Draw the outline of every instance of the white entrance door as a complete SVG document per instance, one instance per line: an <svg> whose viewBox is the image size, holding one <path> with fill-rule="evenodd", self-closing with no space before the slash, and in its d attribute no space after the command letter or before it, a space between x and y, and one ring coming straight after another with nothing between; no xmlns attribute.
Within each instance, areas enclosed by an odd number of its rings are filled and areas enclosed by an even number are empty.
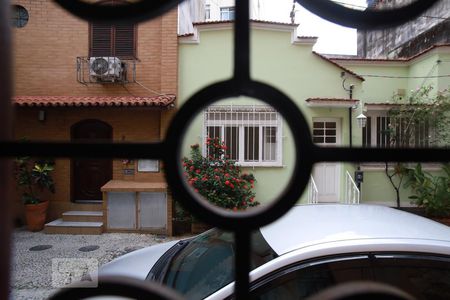
<svg viewBox="0 0 450 300"><path fill-rule="evenodd" d="M316 164L313 170L313 176L317 186L318 192L318 202L339 202L340 172L340 163L330 162ZM318 145L323 147L340 145L341 141L341 123L339 118L313 118L313 142Z"/></svg>

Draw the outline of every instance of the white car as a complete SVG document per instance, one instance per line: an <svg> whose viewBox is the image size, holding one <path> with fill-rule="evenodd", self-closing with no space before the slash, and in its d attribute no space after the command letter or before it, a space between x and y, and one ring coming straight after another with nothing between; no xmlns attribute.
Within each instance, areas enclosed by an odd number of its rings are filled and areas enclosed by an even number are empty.
<svg viewBox="0 0 450 300"><path fill-rule="evenodd" d="M364 280L385 283L398 288L418 299L450 299L450 228L425 218L383 206L326 204L297 206L277 221L261 229L252 235L251 269L250 277L251 295L257 299L302 299L337 284ZM160 244L129 253L103 266L100 270L100 275L121 275L160 282L178 291L188 299L227 299L233 297L234 251L233 234L216 229L212 229L191 239Z"/></svg>

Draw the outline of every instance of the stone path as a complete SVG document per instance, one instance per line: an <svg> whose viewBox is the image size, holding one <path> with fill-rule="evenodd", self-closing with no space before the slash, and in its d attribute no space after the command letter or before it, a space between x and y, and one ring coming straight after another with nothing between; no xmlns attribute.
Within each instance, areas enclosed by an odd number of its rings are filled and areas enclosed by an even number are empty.
<svg viewBox="0 0 450 300"><path fill-rule="evenodd" d="M155 244L172 240L180 239L180 237L169 237L147 234L115 233L107 233L100 235L63 235L55 234L51 235L41 232L35 233L29 232L24 229L17 229L13 234L11 293L10 299L17 299L36 300L46 299L57 290L52 284L52 258L84 258L97 259L100 266L122 255L135 250ZM39 251L30 251L34 247ZM49 248L41 251L40 248ZM84 251L79 251L82 247Z"/></svg>

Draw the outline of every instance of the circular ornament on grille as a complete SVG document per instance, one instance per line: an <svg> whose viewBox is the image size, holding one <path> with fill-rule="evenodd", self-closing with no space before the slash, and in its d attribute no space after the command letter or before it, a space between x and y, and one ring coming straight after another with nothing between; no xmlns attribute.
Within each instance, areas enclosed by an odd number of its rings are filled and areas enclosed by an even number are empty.
<svg viewBox="0 0 450 300"><path fill-rule="evenodd" d="M91 66L92 69L96 74L101 75L105 74L108 70L108 62L106 59L102 58L96 58L93 62Z"/></svg>
<svg viewBox="0 0 450 300"><path fill-rule="evenodd" d="M252 81L242 83L237 80L230 80L214 84L196 93L182 106L172 121L165 142L165 148L169 150L164 156L166 178L170 186L175 199L179 201L195 215L207 223L232 231L247 230L253 230L273 222L287 212L298 200L307 186L312 168L314 147L312 143L310 130L304 117L294 102L278 90L263 83ZM197 114L205 107L219 100L240 96L246 96L260 100L273 107L282 117L293 133L295 152L295 165L290 179L284 190L269 204L261 208L244 211L228 211L211 204L200 197L193 189L188 186L182 171L181 150L183 146L183 138L190 123Z"/></svg>
<svg viewBox="0 0 450 300"><path fill-rule="evenodd" d="M153 282L145 281L135 278L120 276L105 276L98 278L98 286L93 289L91 281L85 281L77 283L74 283L75 287L65 286L68 288L61 289L56 293L49 297L50 300L72 300L85 299L98 296L117 296L126 298L137 299L168 300L179 300L184 299L178 293L163 285Z"/></svg>
<svg viewBox="0 0 450 300"><path fill-rule="evenodd" d="M174 8L184 0L147 0L133 1L132 3L120 5L103 5L95 3L94 4L79 0L55 0L55 2L68 11L77 16L88 21L128 21L139 22L148 20L161 15L173 8Z"/></svg>
<svg viewBox="0 0 450 300"><path fill-rule="evenodd" d="M391 27L405 23L420 15L440 0L416 0L406 5L397 8L382 10L372 9L358 10L346 7L329 0L294 0L299 4L313 13L329 21L343 26L361 29L373 29Z"/></svg>

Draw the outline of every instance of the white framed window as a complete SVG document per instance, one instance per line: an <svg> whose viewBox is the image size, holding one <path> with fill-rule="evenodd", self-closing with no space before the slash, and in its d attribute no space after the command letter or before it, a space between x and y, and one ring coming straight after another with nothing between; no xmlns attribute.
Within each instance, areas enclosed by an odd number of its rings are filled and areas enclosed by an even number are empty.
<svg viewBox="0 0 450 300"><path fill-rule="evenodd" d="M379 147L383 148L398 147L430 147L433 142L434 131L432 125L429 121L415 122L407 119L390 117L387 111L369 111L367 114L367 124L362 130L363 147Z"/></svg>
<svg viewBox="0 0 450 300"><path fill-rule="evenodd" d="M332 146L340 144L340 121L335 118L313 118L313 143L323 146Z"/></svg>
<svg viewBox="0 0 450 300"><path fill-rule="evenodd" d="M226 153L231 159L236 161L241 166L282 166L282 121L281 117L272 107L263 105L251 105L245 106L223 105L225 106L214 105L207 108L204 114L204 125L203 144L205 144L207 138L218 138L224 142L227 148ZM203 147L203 155L207 155L205 147Z"/></svg>
<svg viewBox="0 0 450 300"><path fill-rule="evenodd" d="M235 18L235 7L221 7L220 10L220 19L223 20L234 20Z"/></svg>
<svg viewBox="0 0 450 300"><path fill-rule="evenodd" d="M205 20L207 20L211 19L211 8L210 4L205 4Z"/></svg>

